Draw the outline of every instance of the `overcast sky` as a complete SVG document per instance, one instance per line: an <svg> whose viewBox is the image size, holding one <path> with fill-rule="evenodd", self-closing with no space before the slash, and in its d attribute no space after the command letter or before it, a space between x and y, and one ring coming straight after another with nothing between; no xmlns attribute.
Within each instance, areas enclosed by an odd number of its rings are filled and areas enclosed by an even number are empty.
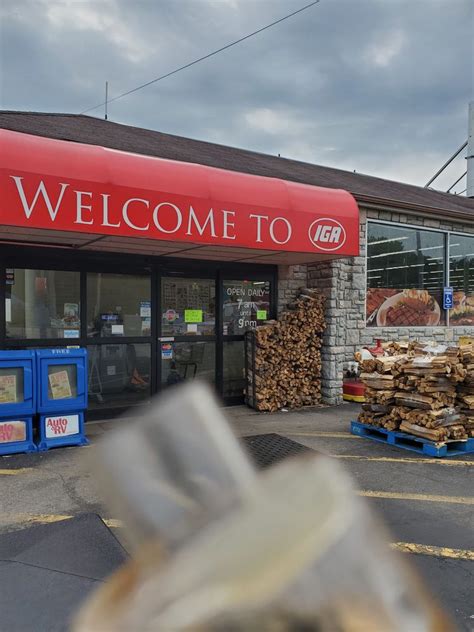
<svg viewBox="0 0 474 632"><path fill-rule="evenodd" d="M467 108L474 95L474 0L321 0L318 5L212 58L109 105L110 120L287 157L423 185L467 138ZM103 101L105 80L109 80L109 94L113 96L137 86L224 45L299 8L311 0L0 0L1 30L0 34L1 108L6 109L77 113ZM466 169L463 155L433 186L446 190ZM103 107L89 114L103 117ZM465 189L465 177L455 190Z"/></svg>

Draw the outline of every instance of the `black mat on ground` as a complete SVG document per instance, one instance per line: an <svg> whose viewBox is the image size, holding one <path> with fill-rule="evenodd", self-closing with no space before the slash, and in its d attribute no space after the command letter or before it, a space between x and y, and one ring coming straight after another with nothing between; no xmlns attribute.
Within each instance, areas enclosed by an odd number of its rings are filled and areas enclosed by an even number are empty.
<svg viewBox="0 0 474 632"><path fill-rule="evenodd" d="M277 434L271 433L262 435L246 436L241 438L244 447L258 468L263 469L273 465L289 457L290 457L313 451L309 448Z"/></svg>
<svg viewBox="0 0 474 632"><path fill-rule="evenodd" d="M110 530L96 514L84 514L68 520L45 525L40 525L17 531L0 535L0 629L11 632L32 630L36 632L66 630L71 617L87 594L117 568L126 559L127 553Z"/></svg>

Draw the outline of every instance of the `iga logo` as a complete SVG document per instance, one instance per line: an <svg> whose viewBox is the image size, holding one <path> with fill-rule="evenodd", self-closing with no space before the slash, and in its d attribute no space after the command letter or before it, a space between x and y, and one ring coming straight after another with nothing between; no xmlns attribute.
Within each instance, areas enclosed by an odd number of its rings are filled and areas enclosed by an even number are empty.
<svg viewBox="0 0 474 632"><path fill-rule="evenodd" d="M334 251L340 249L344 244L346 240L346 232L343 226L338 221L331 218L320 218L312 223L308 230L308 235L311 242L315 248L325 251Z"/></svg>

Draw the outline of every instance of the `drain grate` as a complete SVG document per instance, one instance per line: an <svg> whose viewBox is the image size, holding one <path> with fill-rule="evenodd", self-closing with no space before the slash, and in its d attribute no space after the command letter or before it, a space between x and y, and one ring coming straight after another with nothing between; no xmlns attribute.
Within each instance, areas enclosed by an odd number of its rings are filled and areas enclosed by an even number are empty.
<svg viewBox="0 0 474 632"><path fill-rule="evenodd" d="M242 437L241 440L245 449L258 468L264 469L277 463L287 458L312 451L311 449L277 434L272 433L260 435Z"/></svg>

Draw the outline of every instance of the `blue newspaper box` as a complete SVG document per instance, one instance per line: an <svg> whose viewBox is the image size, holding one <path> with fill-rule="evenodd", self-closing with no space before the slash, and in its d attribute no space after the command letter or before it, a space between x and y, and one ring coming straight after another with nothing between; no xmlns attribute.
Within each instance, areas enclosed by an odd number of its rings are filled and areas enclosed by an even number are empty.
<svg viewBox="0 0 474 632"><path fill-rule="evenodd" d="M36 374L35 355L34 351L0 351L0 420L6 418L10 418L18 416L32 416L36 411Z"/></svg>
<svg viewBox="0 0 474 632"><path fill-rule="evenodd" d="M88 386L87 379L87 351L83 349L78 349L56 348L58 349L36 349L38 383L37 398L37 408L39 415L39 434L38 449L42 451L53 447L77 445L88 445L84 432L84 412L87 407Z"/></svg>
<svg viewBox="0 0 474 632"><path fill-rule="evenodd" d="M31 416L17 416L10 419L0 419L0 455L4 455L27 452L37 452L37 447L33 441L33 425Z"/></svg>
<svg viewBox="0 0 474 632"><path fill-rule="evenodd" d="M84 411L79 411L75 412L69 411L65 413L48 413L39 415L39 435L38 450L43 451L53 447L80 445L78 446L90 444L84 433Z"/></svg>
<svg viewBox="0 0 474 632"><path fill-rule="evenodd" d="M76 349L59 348L55 349L36 349L38 382L37 399L37 412L42 413L51 413L56 412L65 413L69 411L79 411L87 409L87 351L83 349Z"/></svg>

